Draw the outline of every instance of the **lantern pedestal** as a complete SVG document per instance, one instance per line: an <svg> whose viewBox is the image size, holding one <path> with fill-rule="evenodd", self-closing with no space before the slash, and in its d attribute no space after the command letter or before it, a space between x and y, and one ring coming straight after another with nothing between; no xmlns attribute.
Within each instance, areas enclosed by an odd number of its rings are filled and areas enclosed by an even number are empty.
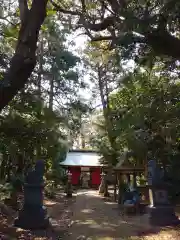
<svg viewBox="0 0 180 240"><path fill-rule="evenodd" d="M157 166L155 161L153 160L152 160L148 162L148 176L149 196L150 204L147 208L149 215L149 220L151 225L166 226L179 224L180 222L178 218L175 214L174 208L170 203L168 199L168 194L167 187L163 180L163 175L159 166Z"/></svg>

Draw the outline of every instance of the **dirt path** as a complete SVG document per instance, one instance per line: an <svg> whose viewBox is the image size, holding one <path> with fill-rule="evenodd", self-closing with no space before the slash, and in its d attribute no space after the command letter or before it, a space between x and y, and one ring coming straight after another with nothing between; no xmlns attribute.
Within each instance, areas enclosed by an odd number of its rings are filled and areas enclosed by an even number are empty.
<svg viewBox="0 0 180 240"><path fill-rule="evenodd" d="M73 223L68 232L67 240L85 239L92 240L118 240L137 239L136 237L142 233L142 231L151 231L151 227L147 224L148 220L146 215L142 216L130 217L126 216L122 217L116 203L106 202L98 195L97 191L82 191L77 194L76 204L74 204L73 219Z"/></svg>

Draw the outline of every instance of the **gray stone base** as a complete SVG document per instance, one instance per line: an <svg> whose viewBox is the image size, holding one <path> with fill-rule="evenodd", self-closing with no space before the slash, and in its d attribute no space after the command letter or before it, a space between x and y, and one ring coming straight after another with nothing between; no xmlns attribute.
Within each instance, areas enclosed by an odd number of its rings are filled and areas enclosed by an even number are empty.
<svg viewBox="0 0 180 240"><path fill-rule="evenodd" d="M109 192L104 192L103 196L106 197L110 197L110 196Z"/></svg>
<svg viewBox="0 0 180 240"><path fill-rule="evenodd" d="M147 208L149 215L149 221L151 225L163 226L167 226L180 224L180 220L178 218L175 214L174 208L171 206L148 206Z"/></svg>
<svg viewBox="0 0 180 240"><path fill-rule="evenodd" d="M29 207L24 207L19 213L19 214L18 218L15 219L14 226L17 227L28 230L33 230L44 229L48 227L49 225L49 218L47 215L47 211L45 207L31 207L27 206Z"/></svg>

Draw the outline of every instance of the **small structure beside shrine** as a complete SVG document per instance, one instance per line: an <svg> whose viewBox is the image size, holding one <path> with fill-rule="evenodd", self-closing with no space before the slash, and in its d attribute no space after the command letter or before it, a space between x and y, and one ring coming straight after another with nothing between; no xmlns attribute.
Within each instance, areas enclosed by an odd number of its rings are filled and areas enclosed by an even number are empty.
<svg viewBox="0 0 180 240"><path fill-rule="evenodd" d="M71 173L71 177L72 185L74 186L86 188L98 188L101 182L101 179L102 165L100 161L101 157L98 152L91 150L69 150L66 157L65 161L61 162L60 164Z"/></svg>
<svg viewBox="0 0 180 240"><path fill-rule="evenodd" d="M134 165L129 159L132 157L133 153L128 151L123 153L122 153L120 157L119 156L119 161L115 167L114 166L114 171L117 179L117 183L119 192L118 195L118 202L121 203L122 193L123 195L124 189L124 185L128 185L130 187L138 189L139 193L140 192L144 202L148 205L149 201L149 198L148 189L145 183L143 184L141 183L137 184L140 179L142 180L142 176L145 175L145 167L142 165ZM115 190L115 194L116 196L116 192Z"/></svg>
<svg viewBox="0 0 180 240"><path fill-rule="evenodd" d="M146 172L145 171L145 168L142 166L138 165L134 165L131 163L129 163L127 155L129 153L124 153L124 154L114 169L115 173L116 171L117 177L119 182L122 181L122 177L128 184L132 183L132 186L135 187L137 186L137 176L141 177L142 173Z"/></svg>

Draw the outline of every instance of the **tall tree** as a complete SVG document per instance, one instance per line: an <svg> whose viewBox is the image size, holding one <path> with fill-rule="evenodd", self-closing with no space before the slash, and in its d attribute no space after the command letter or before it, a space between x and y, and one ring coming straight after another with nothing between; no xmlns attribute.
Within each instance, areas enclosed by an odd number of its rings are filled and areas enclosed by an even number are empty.
<svg viewBox="0 0 180 240"><path fill-rule="evenodd" d="M170 82L168 77L163 76L158 76L156 69L151 70L153 71L141 73L143 72L136 73L126 78L124 83L117 93L111 96L111 106L113 114L113 120L117 137L118 146L122 149L126 148L133 151L136 158L142 161L146 159L149 152L155 158L166 168L168 164L168 156L173 149L177 149L179 143L177 130L179 127L179 103L178 105L179 97L179 84L175 81Z"/></svg>
<svg viewBox="0 0 180 240"><path fill-rule="evenodd" d="M118 57L115 50L108 51L106 44L96 43L90 46L88 45L85 51L85 57L87 65L89 69L90 80L94 85L94 95L98 96L99 94L105 123L105 127L108 139L111 147L106 150L111 152L112 161L110 162L117 163L117 156L116 137L114 133L114 128L113 123L111 117L111 111L109 98L112 92L117 88L119 84L119 80L123 73L122 69L120 65Z"/></svg>
<svg viewBox="0 0 180 240"><path fill-rule="evenodd" d="M33 164L36 159L42 157L46 159L47 167L57 166L54 161L57 163L59 154L63 156L68 147L68 132L69 130L75 133L79 132L78 118L75 120L77 109L81 112L81 100L78 92L82 87L82 81L79 76L77 67L79 63L80 59L69 51L66 42L67 37L69 33L65 27L60 29L58 21L53 11L47 18L40 33L37 52L38 53L37 64L26 85L14 98L8 106L0 113L0 134L1 138L0 145L0 150L3 155L1 164L2 168L2 178L10 174L12 165L21 165L21 173L28 164ZM4 31L10 35L2 37L3 51L4 55L10 56L13 52L14 36L14 31L8 33L9 28ZM3 75L9 60L8 57L1 64L1 74ZM58 99L63 99L63 101L57 104ZM54 88L50 87L52 79ZM9 38L13 39L11 44Z"/></svg>

